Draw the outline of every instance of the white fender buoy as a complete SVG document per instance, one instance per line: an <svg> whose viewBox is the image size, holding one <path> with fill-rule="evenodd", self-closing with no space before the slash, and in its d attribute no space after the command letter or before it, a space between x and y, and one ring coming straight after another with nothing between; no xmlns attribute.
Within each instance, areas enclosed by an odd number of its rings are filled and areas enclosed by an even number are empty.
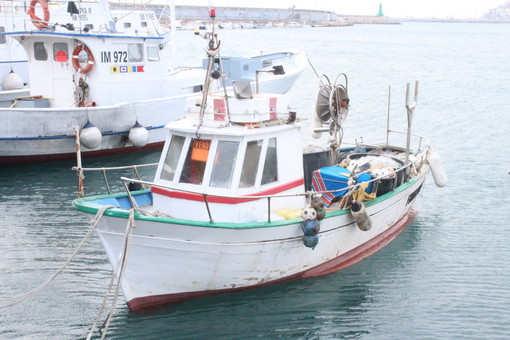
<svg viewBox="0 0 510 340"><path fill-rule="evenodd" d="M353 201L352 205L350 210L353 217L356 222L359 229L363 231L367 231L371 229L372 225L372 222L366 211L366 209L363 203L358 201Z"/></svg>
<svg viewBox="0 0 510 340"><path fill-rule="evenodd" d="M102 139L102 135L99 129L93 124L89 121L87 121L87 122L80 132L80 140L82 145L89 149L94 149L101 145Z"/></svg>
<svg viewBox="0 0 510 340"><path fill-rule="evenodd" d="M11 70L4 78L2 84L3 89L7 91L11 90L15 90L22 89L24 85L22 78L16 73L15 72Z"/></svg>
<svg viewBox="0 0 510 340"><path fill-rule="evenodd" d="M314 220L316 217L316 210L312 208L310 204L306 204L302 211L301 217L306 221L307 220Z"/></svg>
<svg viewBox="0 0 510 340"><path fill-rule="evenodd" d="M427 152L426 158L427 162L430 166L432 175L436 185L439 187L444 187L447 183L447 176L442 164L439 154L432 149L430 147Z"/></svg>
<svg viewBox="0 0 510 340"><path fill-rule="evenodd" d="M132 144L137 147L142 147L146 145L149 139L149 134L148 130L141 125L137 120L136 122L131 129L129 133L129 139Z"/></svg>
<svg viewBox="0 0 510 340"><path fill-rule="evenodd" d="M316 106L315 103L312 107L311 114L311 136L315 139L319 139L322 135L322 133L320 132L316 132L315 130L316 128L320 128L322 127L322 123L318 117L317 114L316 110Z"/></svg>

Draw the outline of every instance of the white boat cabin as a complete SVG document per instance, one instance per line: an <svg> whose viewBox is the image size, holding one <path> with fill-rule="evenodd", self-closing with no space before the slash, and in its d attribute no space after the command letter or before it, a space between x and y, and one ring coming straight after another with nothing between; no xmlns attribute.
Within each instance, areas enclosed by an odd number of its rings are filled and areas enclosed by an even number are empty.
<svg viewBox="0 0 510 340"><path fill-rule="evenodd" d="M177 218L189 219L189 211L193 211L194 220L200 221L231 222L260 222L283 218L273 213L278 209L293 207L303 208L305 201L304 196L294 196L282 198L271 198L269 204L267 198L251 198L255 196L261 196L302 193L304 189L302 147L302 139L299 123L287 121L288 107L285 95L256 95L251 99L228 99L228 105L230 109L228 113L221 112L226 100L219 96L209 96L203 122L196 118L199 110L194 98L188 101L187 117L168 124L169 133L153 183L166 187L152 186L154 209Z"/></svg>
<svg viewBox="0 0 510 340"><path fill-rule="evenodd" d="M120 35L96 34L75 34L40 31L29 34L12 34L24 47L28 56L31 91L31 97L47 98L49 107L65 107L104 106L136 100L136 98L151 99L182 95L200 91L203 82L204 72L198 69L195 77L186 76L187 80L170 82L170 72L160 53L163 46L163 37L143 37Z"/></svg>

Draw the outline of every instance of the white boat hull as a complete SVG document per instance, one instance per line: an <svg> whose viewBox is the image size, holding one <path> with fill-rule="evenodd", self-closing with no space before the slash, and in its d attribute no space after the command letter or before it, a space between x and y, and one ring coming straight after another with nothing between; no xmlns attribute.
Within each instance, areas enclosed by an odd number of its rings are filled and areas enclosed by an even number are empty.
<svg viewBox="0 0 510 340"><path fill-rule="evenodd" d="M186 225L186 221L168 219L167 223L148 219L136 220L136 227L132 236L122 286L123 292L130 310L135 311L162 304L180 301L196 297L254 288L259 286L273 284L292 279L312 277L331 273L351 265L374 253L395 238L413 219L412 205L425 179L426 169L416 180L370 202L366 203L373 227L368 231L360 231L348 210L331 211L321 222L320 243L313 249L305 247L302 241L302 220L298 219L267 224L254 224L252 228L234 229L231 224L217 223L213 225L202 224ZM111 264L115 268L123 245L127 218L105 216L100 221L98 232Z"/></svg>
<svg viewBox="0 0 510 340"><path fill-rule="evenodd" d="M161 148L166 137L166 132L163 128L166 124L183 116L186 98L200 94L191 92L187 94L177 96L128 102L110 106L79 108L36 108L18 109L0 108L0 119L3 123L0 127L0 164L13 163L26 163L51 160L72 159L76 158L76 144L73 130L75 126L81 128L89 121L99 128L103 135L101 145L94 149L82 148L82 156L87 157L110 154L117 154L157 148ZM302 68L298 72L288 74L285 78L264 79L260 86L266 91L281 93L287 92L302 72ZM135 147L129 142L128 135L130 130L137 121L149 131L149 139L147 145L141 148Z"/></svg>

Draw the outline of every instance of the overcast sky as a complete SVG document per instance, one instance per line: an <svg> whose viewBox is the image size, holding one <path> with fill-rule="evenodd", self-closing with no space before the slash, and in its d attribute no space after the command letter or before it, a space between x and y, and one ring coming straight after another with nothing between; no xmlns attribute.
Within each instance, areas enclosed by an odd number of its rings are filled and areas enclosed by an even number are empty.
<svg viewBox="0 0 510 340"><path fill-rule="evenodd" d="M380 2L382 4L384 16L395 17L432 17L443 18L447 17L464 18L476 18L480 17L491 9L495 8L503 4L506 0L236 0L175 0L175 5L187 5L214 6L222 7L226 6L235 7L287 8L294 6L300 9L330 10L340 14L376 15L378 11Z"/></svg>

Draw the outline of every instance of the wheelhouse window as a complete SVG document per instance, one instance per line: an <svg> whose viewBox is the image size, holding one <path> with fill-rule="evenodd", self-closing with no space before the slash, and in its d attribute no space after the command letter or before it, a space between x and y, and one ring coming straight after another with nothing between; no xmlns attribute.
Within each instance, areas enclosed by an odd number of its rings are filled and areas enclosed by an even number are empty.
<svg viewBox="0 0 510 340"><path fill-rule="evenodd" d="M147 59L150 61L158 61L160 60L159 55L159 49L157 46L153 45L149 45L148 47L147 45Z"/></svg>
<svg viewBox="0 0 510 340"><path fill-rule="evenodd" d="M268 144L264 166L261 184L266 184L274 182L278 180L277 152L277 143L276 138L272 138L268 140Z"/></svg>
<svg viewBox="0 0 510 340"><path fill-rule="evenodd" d="M262 146L262 139L257 141L251 141L247 143L247 144L240 180L239 187L243 188L250 187L254 186L256 178Z"/></svg>
<svg viewBox="0 0 510 340"><path fill-rule="evenodd" d="M35 42L34 45L34 56L35 60L42 61L44 61L48 59L48 54L45 46L43 42Z"/></svg>
<svg viewBox="0 0 510 340"><path fill-rule="evenodd" d="M143 45L141 44L128 44L128 61L131 62L139 62L143 61Z"/></svg>
<svg viewBox="0 0 510 340"><path fill-rule="evenodd" d="M53 44L53 57L55 61L64 62L68 61L68 47L67 43L58 42Z"/></svg>
<svg viewBox="0 0 510 340"><path fill-rule="evenodd" d="M181 173L180 182L184 183L197 184L202 184L205 170L206 164L208 157L211 144L211 140L199 139L200 138L195 138L191 140L190 145L184 165Z"/></svg>
<svg viewBox="0 0 510 340"><path fill-rule="evenodd" d="M172 181L174 178L179 159L182 151L185 139L184 137L180 136L173 135L170 144L161 173L160 178L164 180Z"/></svg>
<svg viewBox="0 0 510 340"><path fill-rule="evenodd" d="M215 155L213 168L210 183L210 187L225 188L230 188L235 165L238 151L239 147L239 143L234 141L219 141Z"/></svg>

